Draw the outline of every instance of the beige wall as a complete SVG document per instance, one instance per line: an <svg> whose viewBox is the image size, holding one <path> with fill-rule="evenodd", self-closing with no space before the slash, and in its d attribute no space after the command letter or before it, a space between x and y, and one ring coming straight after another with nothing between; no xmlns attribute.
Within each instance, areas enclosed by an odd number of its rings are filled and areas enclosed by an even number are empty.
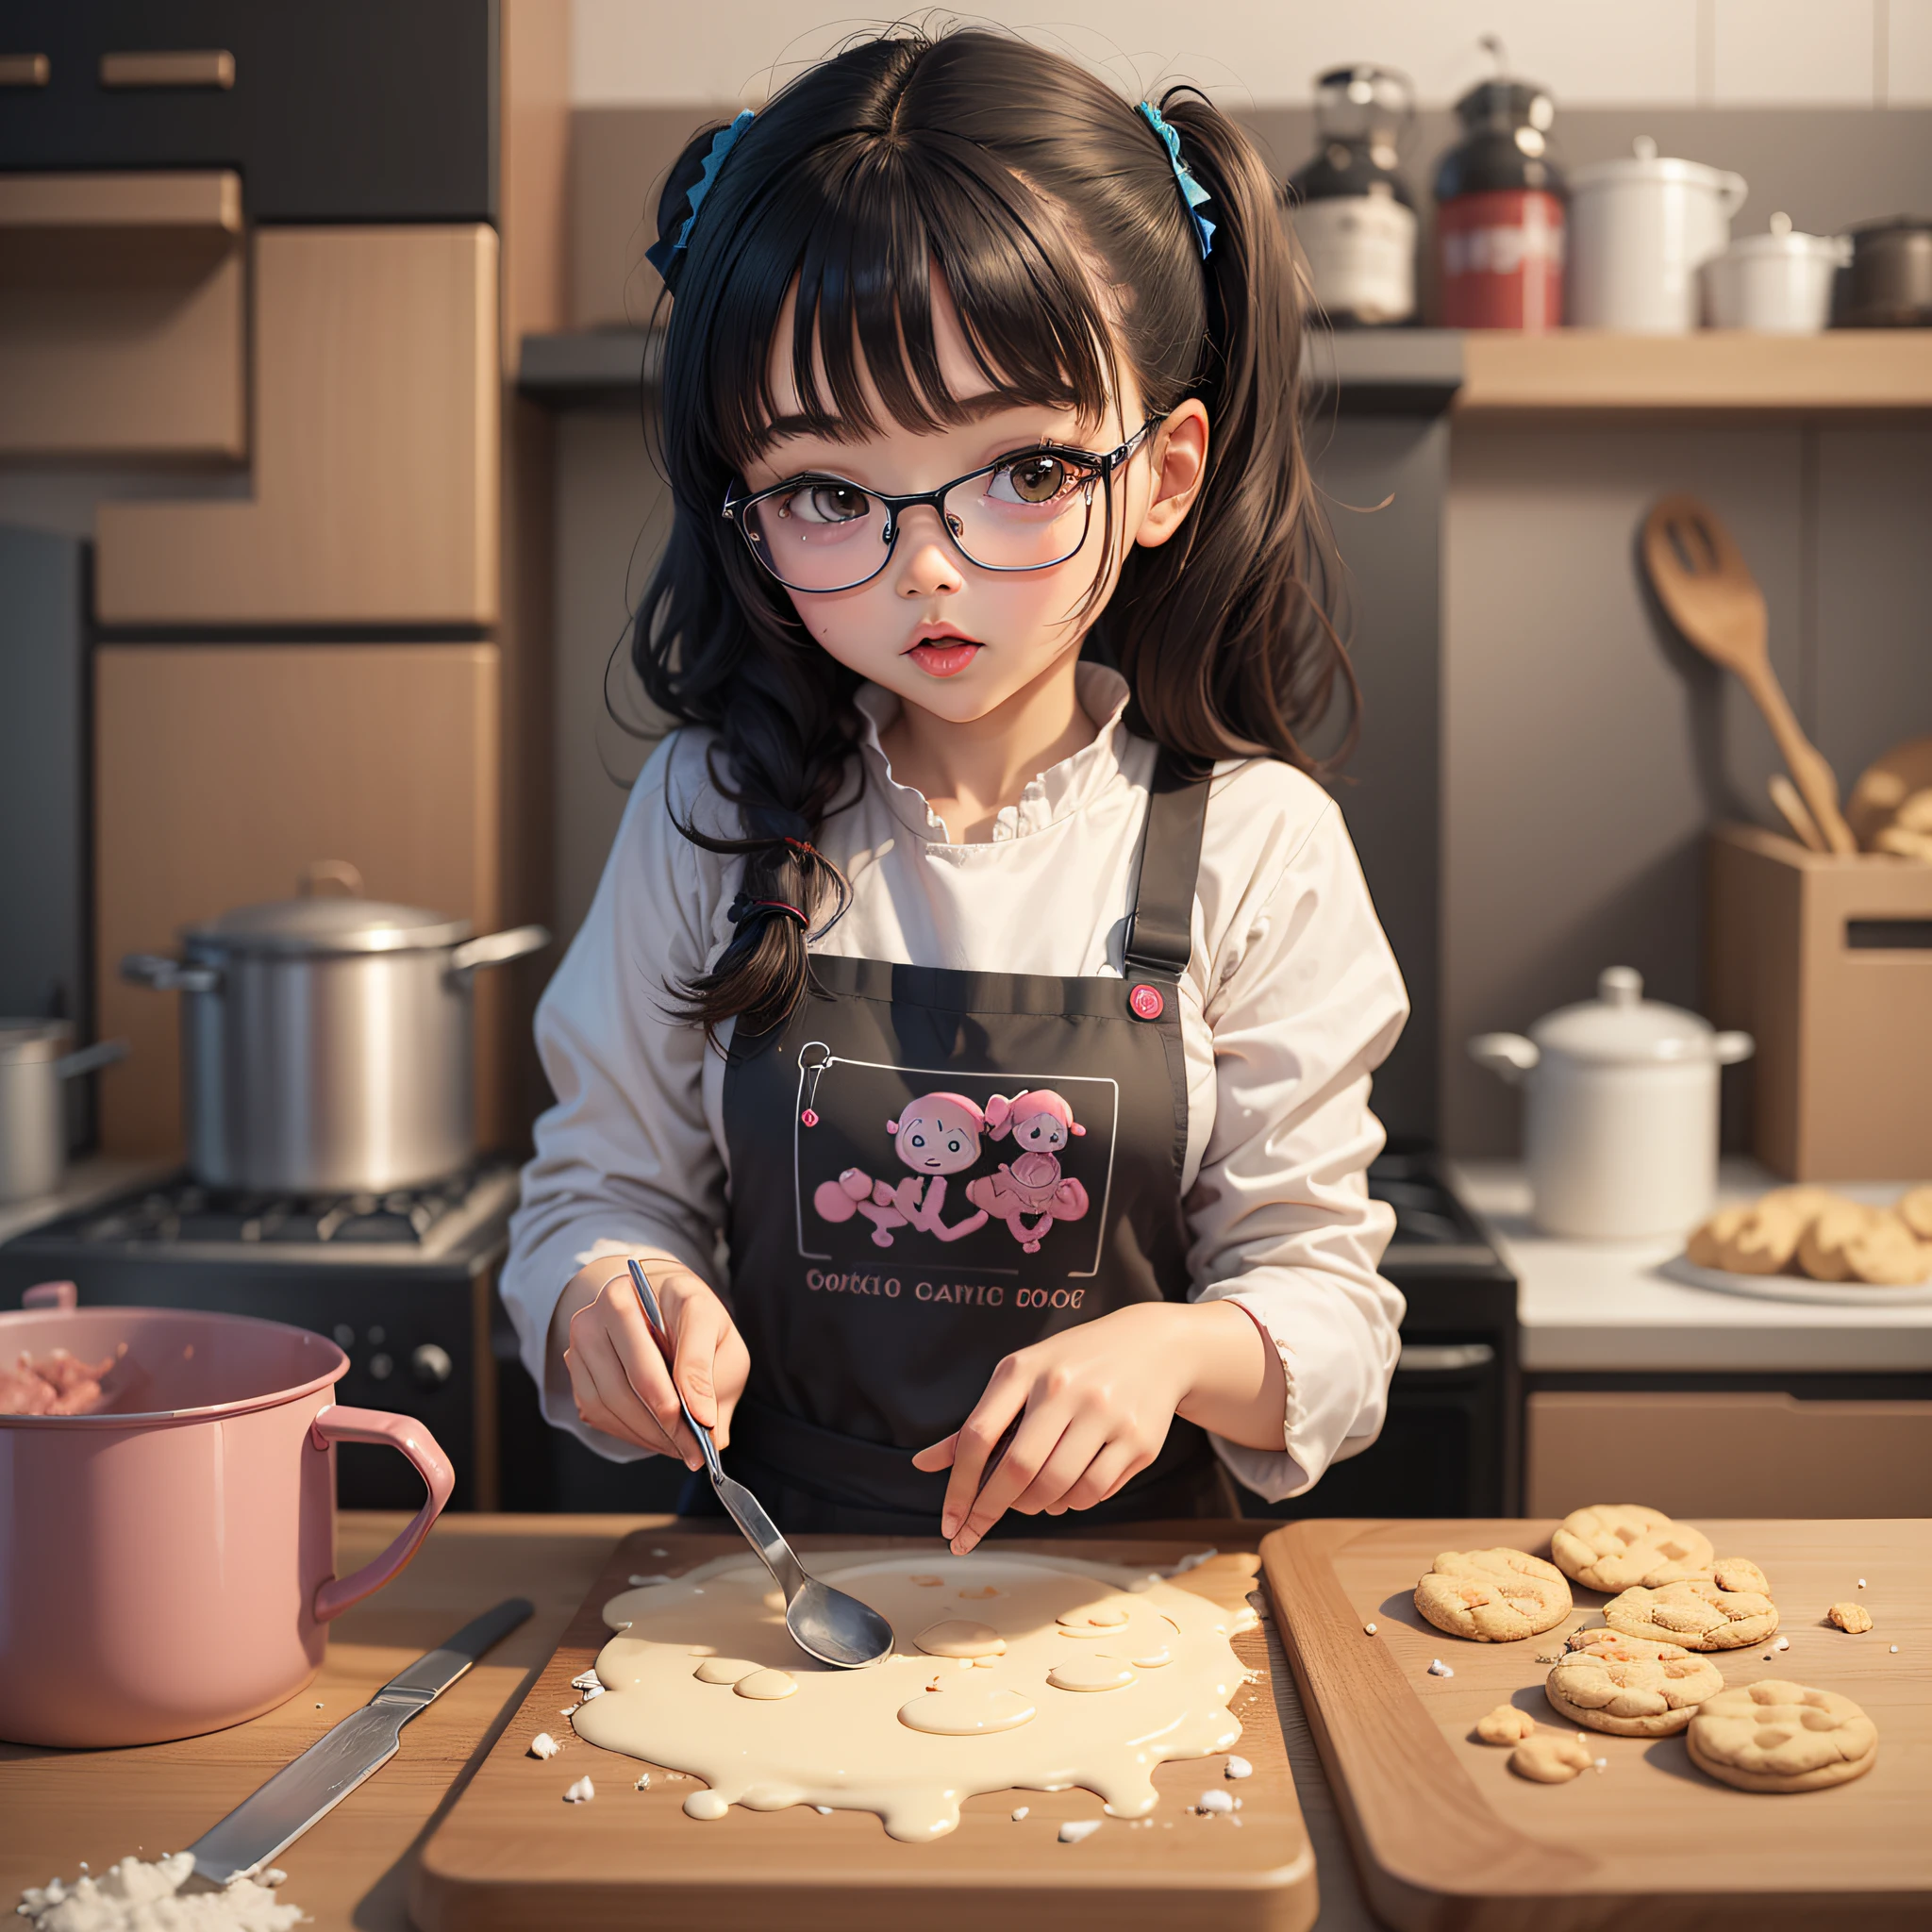
<svg viewBox="0 0 1932 1932"><path fill-rule="evenodd" d="M1887 745L1932 731L1932 433L1925 430L1459 427L1454 433L1444 591L1443 1141L1459 1154L1514 1151L1518 1100L1467 1059L1463 1042L1474 1031L1523 1027L1557 1005L1587 996L1602 965L1634 964L1658 998L1697 1006L1702 952L1702 830L1716 818L1740 814L1774 824L1764 791L1775 758L1764 725L1739 690L1667 634L1647 609L1633 555L1636 531L1650 502L1671 489L1705 495L1731 525L1768 598L1773 664L1844 788Z"/></svg>

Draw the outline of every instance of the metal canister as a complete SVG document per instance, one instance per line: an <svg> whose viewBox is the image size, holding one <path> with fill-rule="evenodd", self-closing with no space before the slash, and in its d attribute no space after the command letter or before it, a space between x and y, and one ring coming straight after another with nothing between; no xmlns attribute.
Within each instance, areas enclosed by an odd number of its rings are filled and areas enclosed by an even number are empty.
<svg viewBox="0 0 1932 1932"><path fill-rule="evenodd" d="M1547 92L1529 83L1499 75L1470 90L1455 104L1463 136L1439 161L1435 183L1441 320L1450 327L1547 329L1562 323L1567 197L1563 179L1548 150L1555 108Z"/></svg>

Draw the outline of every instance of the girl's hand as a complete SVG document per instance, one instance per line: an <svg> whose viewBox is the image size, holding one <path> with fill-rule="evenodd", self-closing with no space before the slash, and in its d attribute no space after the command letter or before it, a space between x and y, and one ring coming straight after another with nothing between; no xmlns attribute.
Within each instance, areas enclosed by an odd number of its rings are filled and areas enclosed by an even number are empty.
<svg viewBox="0 0 1932 1932"><path fill-rule="evenodd" d="M913 1464L925 1471L953 1468L942 1508L941 1528L957 1555L969 1552L1007 1509L1055 1515L1102 1503L1154 1460L1196 1377L1196 1318L1208 1311L1185 1305L1147 1304L1098 1317L1008 1356L996 1368L981 1399L958 1433L917 1453ZM980 1491L987 1463L1006 1426L1024 1410L1025 1416L1009 1448Z"/></svg>
<svg viewBox="0 0 1932 1932"><path fill-rule="evenodd" d="M673 1357L669 1363L652 1333L623 1258L601 1257L581 1271L567 1287L558 1313L571 1307L562 1357L579 1418L589 1426L652 1452L676 1456L694 1471L702 1466L702 1453L678 1407L679 1390L698 1423L710 1428L721 1450L728 1442L730 1416L748 1378L749 1354L722 1301L701 1278L675 1263L658 1259L644 1263L669 1329Z"/></svg>

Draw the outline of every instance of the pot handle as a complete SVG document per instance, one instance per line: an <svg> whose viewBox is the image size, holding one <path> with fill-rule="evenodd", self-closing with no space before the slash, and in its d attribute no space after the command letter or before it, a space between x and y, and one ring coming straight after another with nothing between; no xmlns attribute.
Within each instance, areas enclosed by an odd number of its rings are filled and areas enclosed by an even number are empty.
<svg viewBox="0 0 1932 1932"><path fill-rule="evenodd" d="M1726 221L1735 216L1744 204L1748 196L1748 184L1744 178L1734 173L1720 173L1718 178L1718 190L1722 210Z"/></svg>
<svg viewBox="0 0 1932 1932"><path fill-rule="evenodd" d="M1715 1035L1712 1044L1713 1058L1720 1066L1736 1064L1751 1058L1755 1052L1755 1040L1750 1034L1740 1031L1723 1031Z"/></svg>
<svg viewBox="0 0 1932 1932"><path fill-rule="evenodd" d="M454 947L449 969L453 974L467 974L481 968L505 964L541 950L551 942L551 933L541 924L529 924L472 940Z"/></svg>
<svg viewBox="0 0 1932 1932"><path fill-rule="evenodd" d="M102 1041L66 1056L54 1063L54 1072L57 1078L63 1080L91 1073L126 1058L132 1051L129 1041L123 1038Z"/></svg>
<svg viewBox="0 0 1932 1932"><path fill-rule="evenodd" d="M1473 1038L1467 1044L1472 1059L1514 1086L1540 1062L1540 1050L1533 1041L1521 1035L1509 1033L1492 1033Z"/></svg>
<svg viewBox="0 0 1932 1932"><path fill-rule="evenodd" d="M413 1519L380 1556L344 1578L331 1577L317 1588L312 1612L319 1623L329 1622L393 1579L414 1555L450 1498L455 1478L449 1460L428 1430L416 1420L392 1413L332 1405L320 1410L311 1423L311 1441L322 1450L340 1441L393 1446L406 1456L425 1480L428 1494Z"/></svg>
<svg viewBox="0 0 1932 1932"><path fill-rule="evenodd" d="M120 968L122 979L158 991L179 991L194 992L211 992L220 990L223 977L218 968L202 965L191 965L165 956L151 954L134 954L124 957Z"/></svg>

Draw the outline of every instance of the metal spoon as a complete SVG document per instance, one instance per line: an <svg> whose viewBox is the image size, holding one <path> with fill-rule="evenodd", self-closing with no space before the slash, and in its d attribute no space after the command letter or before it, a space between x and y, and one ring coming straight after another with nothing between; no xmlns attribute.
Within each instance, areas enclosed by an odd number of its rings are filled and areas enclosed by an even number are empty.
<svg viewBox="0 0 1932 1932"><path fill-rule="evenodd" d="M801 1649L824 1664L850 1669L873 1664L891 1653L894 1641L891 1626L878 1612L858 1599L811 1577L752 1492L724 1474L709 1430L699 1424L677 1391L683 1417L698 1441L714 1492L765 1565L786 1599L786 1627ZM669 1332L654 1291L638 1261L631 1259L629 1271L653 1334L671 1357Z"/></svg>

